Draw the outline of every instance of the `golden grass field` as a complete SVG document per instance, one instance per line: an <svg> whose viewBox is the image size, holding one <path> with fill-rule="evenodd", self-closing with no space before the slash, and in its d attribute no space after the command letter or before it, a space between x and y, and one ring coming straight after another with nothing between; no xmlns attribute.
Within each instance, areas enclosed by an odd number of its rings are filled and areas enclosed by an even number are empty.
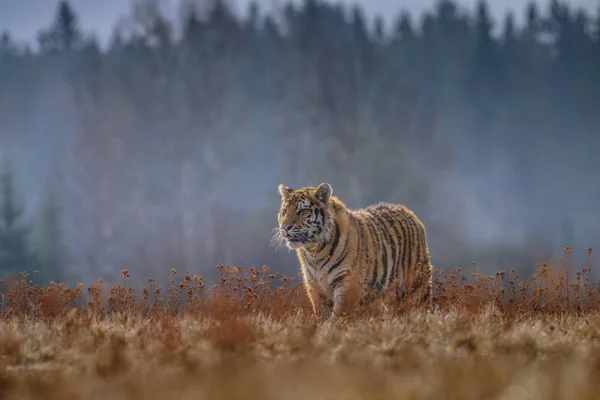
<svg viewBox="0 0 600 400"><path fill-rule="evenodd" d="M31 284L27 275L5 289L4 306L0 321L0 399L341 399L600 399L600 305L597 288L589 282L590 268L569 275L566 266L537 265L531 277L521 278L508 272L489 277L474 272L468 278L458 269L449 274L436 270L433 311L382 299L368 308L331 323L312 316L297 280L270 273L267 268L242 271L240 267L219 266L220 282L206 289L202 279L172 271L172 282L163 294L151 280L137 293L128 285L129 271L121 271L122 282L105 290L101 284L71 289L53 284L43 288Z"/></svg>

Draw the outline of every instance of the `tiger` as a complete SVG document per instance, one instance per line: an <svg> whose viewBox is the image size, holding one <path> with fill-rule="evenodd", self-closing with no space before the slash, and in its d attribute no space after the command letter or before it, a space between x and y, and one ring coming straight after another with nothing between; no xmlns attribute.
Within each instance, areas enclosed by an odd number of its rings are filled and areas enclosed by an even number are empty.
<svg viewBox="0 0 600 400"><path fill-rule="evenodd" d="M285 243L288 249L295 250L303 278L303 285L315 315L333 319L360 304L366 304L372 293L382 293L397 281L396 294L398 299L402 299L413 289L412 296L418 304L431 305L432 283L432 268L425 226L415 214L405 206L383 202L356 210L349 209L341 200L334 195L330 184L324 182L315 187L303 187L296 190L281 184L277 187L282 200L278 214L278 227L274 229L273 241L281 245Z"/></svg>

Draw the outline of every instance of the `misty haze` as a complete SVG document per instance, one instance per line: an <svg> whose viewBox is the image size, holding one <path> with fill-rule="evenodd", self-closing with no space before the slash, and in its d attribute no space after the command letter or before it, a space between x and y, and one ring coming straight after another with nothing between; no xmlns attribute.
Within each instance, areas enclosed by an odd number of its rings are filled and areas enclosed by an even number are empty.
<svg viewBox="0 0 600 400"><path fill-rule="evenodd" d="M565 246L572 246L573 268L591 265L587 249L598 247L600 228L600 182L596 177L600 144L600 14L558 2L524 4L512 14L493 15L484 1L469 10L451 1L438 1L421 16L396 9L394 18L368 18L361 8L310 0L282 4L267 15L256 2L238 18L225 0L181 1L174 17L162 11L158 1L136 1L129 13L118 18L105 47L80 21L77 8L64 1L39 29L35 42L20 41L4 30L0 42L0 273L4 278L39 269L42 279L69 282L117 281L122 268L131 271L131 280L138 283L152 277L162 284L168 281L171 268L215 279L217 264L267 267L292 276L299 271L295 253L269 246L281 199L276 186L281 183L293 188L330 183L334 194L353 209L384 201L403 204L415 211L426 226L434 268L448 270L481 264L487 274L512 268L524 275L532 274L535 264L560 260Z"/></svg>

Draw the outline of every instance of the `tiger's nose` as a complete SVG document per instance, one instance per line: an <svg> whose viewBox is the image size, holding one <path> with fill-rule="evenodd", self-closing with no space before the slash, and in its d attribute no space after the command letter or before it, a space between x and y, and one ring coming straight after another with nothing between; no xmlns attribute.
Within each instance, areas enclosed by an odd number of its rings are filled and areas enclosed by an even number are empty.
<svg viewBox="0 0 600 400"><path fill-rule="evenodd" d="M293 227L293 225L284 225L283 228L285 231L288 231L292 229Z"/></svg>

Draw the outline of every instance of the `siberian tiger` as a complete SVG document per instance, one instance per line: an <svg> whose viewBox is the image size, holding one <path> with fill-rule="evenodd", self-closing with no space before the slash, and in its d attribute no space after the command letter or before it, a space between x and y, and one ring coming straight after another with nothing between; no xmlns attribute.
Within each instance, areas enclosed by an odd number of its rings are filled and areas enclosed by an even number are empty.
<svg viewBox="0 0 600 400"><path fill-rule="evenodd" d="M322 182L318 187L306 187L294 190L282 184L278 187L282 200L278 215L278 226L273 237L273 243L286 244L288 248L296 251L308 296L315 314L329 315L328 303L333 302L332 319L367 299L373 290L382 294L394 281L401 283L396 288L398 298L403 298L409 287L414 289L413 295L417 302L429 304L432 290L432 269L424 225L413 212L401 205L382 203L358 210L350 210L332 192L331 185Z"/></svg>

